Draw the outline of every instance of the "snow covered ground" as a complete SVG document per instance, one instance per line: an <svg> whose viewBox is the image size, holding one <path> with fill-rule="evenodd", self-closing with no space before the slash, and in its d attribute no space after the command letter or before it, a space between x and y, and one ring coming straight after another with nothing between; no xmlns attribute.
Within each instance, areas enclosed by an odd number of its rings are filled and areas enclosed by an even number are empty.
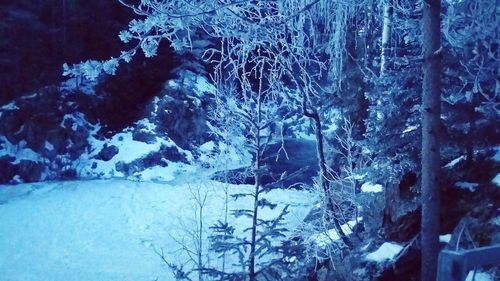
<svg viewBox="0 0 500 281"><path fill-rule="evenodd" d="M170 263L184 263L187 258L178 242L184 241L190 247L187 233L195 229L196 221L194 194L207 194L207 202L204 211L204 222L207 227L223 217L226 187L231 193L250 191L252 187L230 185L211 181L194 179L192 175L184 175L169 183L128 181L123 179L115 179L24 184L15 186L0 186L0 279L4 281L31 281L48 280L52 281L133 280L174 280L171 272L154 251L162 249ZM286 220L288 228L292 228L304 218L315 198L305 191L287 190L275 190L264 196L270 201L281 205L290 204L290 213ZM229 208L251 207L251 198L242 198L235 201L229 200ZM281 211L280 207L262 212L263 218L273 216ZM234 223L240 230L248 226L248 221L237 219Z"/></svg>

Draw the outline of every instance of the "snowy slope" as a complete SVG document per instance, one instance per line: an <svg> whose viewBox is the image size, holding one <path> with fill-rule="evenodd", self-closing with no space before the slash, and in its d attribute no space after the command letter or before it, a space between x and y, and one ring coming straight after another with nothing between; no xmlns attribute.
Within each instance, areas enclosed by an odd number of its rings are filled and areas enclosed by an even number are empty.
<svg viewBox="0 0 500 281"><path fill-rule="evenodd" d="M222 162L219 152L232 151L229 166L244 166L249 158L242 152L221 143L213 137L212 126L208 119L208 109L211 102L210 95L216 90L205 76L186 70L179 69L174 78L165 82L154 98L145 103L140 113L134 114L127 111L127 103L121 104L117 98L112 99L109 93L98 88L95 82L68 80L56 86L45 87L0 107L0 184L7 183L11 184L64 179L88 179L121 177L145 180L171 180L176 172L193 171L195 164L214 167L214 163ZM200 151L201 145L211 143L212 151ZM124 116L121 120L115 116Z"/></svg>
<svg viewBox="0 0 500 281"><path fill-rule="evenodd" d="M197 181L190 175L185 175L168 184L148 182L136 182L119 179L24 184L16 186L0 186L0 279L4 281L28 281L49 280L54 281L131 280L174 280L171 273L154 251L162 248L170 262L183 262L187 257L176 241L188 240L186 232L196 225L193 195L199 192L208 196L207 204L204 211L205 225L209 226L223 216L224 189L228 187L231 193L249 191L251 186L235 186L209 181ZM268 194L267 198L282 205L289 203L291 212L287 218L287 226L291 228L303 219L314 197L304 191L278 190ZM230 209L251 205L251 198L230 202ZM248 222L239 220L235 223L240 230L246 227ZM267 217L279 212L280 208L261 213Z"/></svg>

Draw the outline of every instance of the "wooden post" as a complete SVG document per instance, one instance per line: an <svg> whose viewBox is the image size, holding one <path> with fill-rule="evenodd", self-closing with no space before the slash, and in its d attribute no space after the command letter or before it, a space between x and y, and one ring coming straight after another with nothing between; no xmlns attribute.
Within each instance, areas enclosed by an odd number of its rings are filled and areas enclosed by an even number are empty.
<svg viewBox="0 0 500 281"><path fill-rule="evenodd" d="M468 272L476 267L488 265L500 265L500 244L468 250L455 251L447 250L443 250L439 255L437 281L463 281L466 279Z"/></svg>

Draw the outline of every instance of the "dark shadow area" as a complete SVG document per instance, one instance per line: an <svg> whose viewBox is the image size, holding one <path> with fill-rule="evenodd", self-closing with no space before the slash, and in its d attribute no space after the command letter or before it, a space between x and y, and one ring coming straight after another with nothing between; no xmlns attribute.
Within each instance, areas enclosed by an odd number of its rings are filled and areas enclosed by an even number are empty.
<svg viewBox="0 0 500 281"><path fill-rule="evenodd" d="M62 73L62 63L77 63L88 58L103 60L119 53L123 45L118 36L119 31L125 28L134 15L131 10L121 5L118 1L50 0L43 1L29 0L8 0L1 1L0 8L0 51L0 82L2 86L0 98L1 105L15 98L48 85L56 84L63 80Z"/></svg>

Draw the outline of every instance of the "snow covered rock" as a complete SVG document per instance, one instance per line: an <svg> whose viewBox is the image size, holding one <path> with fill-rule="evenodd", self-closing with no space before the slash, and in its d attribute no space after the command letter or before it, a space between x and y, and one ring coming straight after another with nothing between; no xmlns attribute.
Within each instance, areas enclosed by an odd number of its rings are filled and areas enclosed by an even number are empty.
<svg viewBox="0 0 500 281"><path fill-rule="evenodd" d="M185 155L178 151L177 147L171 146L161 145L158 151L152 151L146 155L132 161L128 163L122 162L118 162L116 165L116 170L123 173L127 176L131 176L137 173L156 166L167 167L169 162L180 162L187 163L187 159Z"/></svg>
<svg viewBox="0 0 500 281"><path fill-rule="evenodd" d="M0 108L0 156L6 156L12 158L9 162L3 157L2 164L7 172L2 178L0 183L16 182L21 181L28 182L67 177L68 163L78 158L89 147L88 139L90 131L94 125L85 119L84 115L78 112L72 99L77 98L72 95L63 96L57 87L46 87L31 95L19 98L12 102L12 106L4 106Z"/></svg>
<svg viewBox="0 0 500 281"><path fill-rule="evenodd" d="M133 132L133 140L143 142L148 144L152 144L156 142L156 135L153 133L149 131L138 128L135 128Z"/></svg>
<svg viewBox="0 0 500 281"><path fill-rule="evenodd" d="M395 243L385 242L375 251L370 253L366 255L366 259L371 261L378 262L383 262L387 260L392 260L400 253L403 248L401 245Z"/></svg>
<svg viewBox="0 0 500 281"><path fill-rule="evenodd" d="M367 192L378 193L383 191L383 186L379 184L375 184L368 182L362 184L361 189L362 192Z"/></svg>
<svg viewBox="0 0 500 281"><path fill-rule="evenodd" d="M149 118L156 126L158 131L170 137L176 144L185 149L193 145L198 146L212 139L209 134L208 119L207 113L210 102L210 95L205 95L201 93L187 91L183 88L179 88L176 84L166 83L164 87L158 96L158 99L151 104L151 118Z"/></svg>
<svg viewBox="0 0 500 281"><path fill-rule="evenodd" d="M500 173L499 173L490 181L498 187L500 187Z"/></svg>
<svg viewBox="0 0 500 281"><path fill-rule="evenodd" d="M5 155L0 157L0 172L1 170L0 177L0 182L3 183L7 183L13 179L16 175L16 167L11 163L16 160L13 156Z"/></svg>
<svg viewBox="0 0 500 281"><path fill-rule="evenodd" d="M456 182L455 185L458 189L459 188L470 191L470 192L474 192L479 185L478 183L468 182Z"/></svg>
<svg viewBox="0 0 500 281"><path fill-rule="evenodd" d="M444 235L440 235L439 238L440 243L444 243L446 244L450 242L451 238L451 234L446 234Z"/></svg>
<svg viewBox="0 0 500 281"><path fill-rule="evenodd" d="M122 112L136 100L132 98L118 98L108 93L117 82L105 80L104 85L98 84L75 83L71 81L64 82L59 86L46 87L0 107L0 183L15 183L57 179L141 176L147 175L148 178L167 179L171 178L176 169L180 169L194 160L192 152L197 150L198 146L213 139L208 124L207 112L210 101L210 95L214 90L206 78L189 71L180 71L176 78L167 82L154 98L147 101L142 112ZM176 162L183 165L171 165ZM200 153L194 156L201 157Z"/></svg>

